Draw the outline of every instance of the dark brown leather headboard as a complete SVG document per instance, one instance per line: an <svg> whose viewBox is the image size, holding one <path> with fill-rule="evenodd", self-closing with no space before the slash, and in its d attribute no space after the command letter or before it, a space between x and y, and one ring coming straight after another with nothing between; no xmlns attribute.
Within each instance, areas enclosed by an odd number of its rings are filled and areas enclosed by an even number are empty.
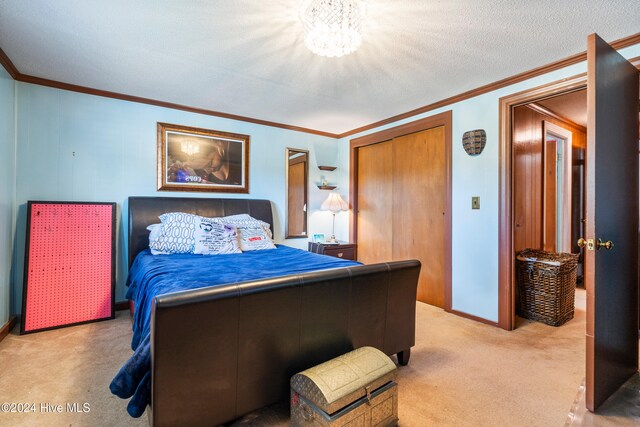
<svg viewBox="0 0 640 427"><path fill-rule="evenodd" d="M129 197L128 202L129 249L128 258L130 267L137 254L148 247L148 238L149 232L146 228L149 224L160 223L159 216L164 213L173 212L183 212L195 214L207 217L216 217L246 213L257 219L270 223L273 232L273 220L271 202L267 200L249 199L191 198L165 197Z"/></svg>

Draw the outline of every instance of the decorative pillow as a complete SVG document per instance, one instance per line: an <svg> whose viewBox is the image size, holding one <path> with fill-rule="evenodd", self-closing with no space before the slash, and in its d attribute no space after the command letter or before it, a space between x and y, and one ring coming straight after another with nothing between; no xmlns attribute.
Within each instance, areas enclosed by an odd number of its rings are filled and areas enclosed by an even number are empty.
<svg viewBox="0 0 640 427"><path fill-rule="evenodd" d="M237 228L237 235L240 242L240 250L245 251L268 249L275 249L269 224L254 218L247 214L241 214L224 217L208 218L197 215L180 212L173 212L160 215L160 219L162 223L162 231L156 243L149 245L154 250L172 253L193 253L196 242L195 233L198 222L203 220L220 224L229 224Z"/></svg>
<svg viewBox="0 0 640 427"><path fill-rule="evenodd" d="M172 253L193 253L195 243L194 236L196 219L201 218L196 215L179 212L173 212L160 215L160 219L162 223L162 230L156 242L150 244L150 248L160 251Z"/></svg>
<svg viewBox="0 0 640 427"><path fill-rule="evenodd" d="M269 239L273 239L272 233L270 229L270 224L252 217L247 214L236 214L238 215L233 215L222 217L223 222L232 224L239 228L240 230L248 228L255 228L261 226L264 230ZM241 230L239 234L242 234Z"/></svg>
<svg viewBox="0 0 640 427"><path fill-rule="evenodd" d="M196 223L194 235L195 240L194 253L208 255L238 253L242 253L238 246L238 239L237 230L235 226L228 224L224 224L205 218L201 218Z"/></svg>
<svg viewBox="0 0 640 427"><path fill-rule="evenodd" d="M270 249L275 249L276 247L271 239L261 225L251 227L238 227L239 240L240 244L240 249L243 251L250 251Z"/></svg>
<svg viewBox="0 0 640 427"><path fill-rule="evenodd" d="M146 228L150 231L149 238L149 244L152 255L169 254L169 252L165 252L154 249L153 248L161 234L162 230L162 224L152 224Z"/></svg>

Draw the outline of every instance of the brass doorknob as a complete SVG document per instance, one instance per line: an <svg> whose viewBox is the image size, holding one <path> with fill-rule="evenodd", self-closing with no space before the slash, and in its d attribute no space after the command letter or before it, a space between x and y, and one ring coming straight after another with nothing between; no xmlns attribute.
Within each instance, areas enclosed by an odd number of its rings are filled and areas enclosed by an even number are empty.
<svg viewBox="0 0 640 427"><path fill-rule="evenodd" d="M602 248L604 248L608 250L612 249L614 245L612 241L608 240L609 241L604 242L600 239L598 239L596 243L596 247L598 250Z"/></svg>
<svg viewBox="0 0 640 427"><path fill-rule="evenodd" d="M586 250L593 251L595 248L595 243L594 239L588 239L580 238L577 243L580 248L585 248L586 246Z"/></svg>

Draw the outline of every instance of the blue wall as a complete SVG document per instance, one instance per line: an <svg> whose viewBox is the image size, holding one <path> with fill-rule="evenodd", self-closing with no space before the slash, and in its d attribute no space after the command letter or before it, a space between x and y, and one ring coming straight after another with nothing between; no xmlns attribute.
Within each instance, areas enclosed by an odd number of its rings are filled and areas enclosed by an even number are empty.
<svg viewBox="0 0 640 427"><path fill-rule="evenodd" d="M282 129L131 102L94 96L24 83L17 83L17 175L16 192L17 220L16 231L15 284L13 288L13 313L21 311L22 279L26 201L31 200L99 201L117 202L118 206L117 280L116 301L123 300L125 294L124 279L126 275L126 202L128 196L163 195L190 197L243 197L270 199L273 203L275 240L281 243L284 239L285 181L285 148L290 147L310 150L310 183L319 182L322 173L316 166L336 161L337 143L335 139ZM164 122L250 135L250 194L156 192L156 122ZM311 183L309 206L309 232L330 233L331 217L317 210L327 194ZM288 245L306 248L306 239L292 239L285 241ZM346 239L348 235L338 237Z"/></svg>
<svg viewBox="0 0 640 427"><path fill-rule="evenodd" d="M318 209L327 194L314 186L324 173L331 183L336 183L344 198L348 193L349 139L453 109L452 194L452 287L453 309L492 321L498 321L498 105L500 97L585 72L587 65L583 62L420 115L385 125L339 141L314 135L163 108L65 91L22 83L15 84L6 74L0 75L0 170L9 184L16 182L15 206L17 213L15 249L13 258L12 313L20 312L21 300L25 218L25 202L31 200L114 201L120 206L118 229L118 280L116 300L124 299L124 278L126 274L126 226L122 220L122 212L126 212L126 198L131 195L156 195L156 122L166 122L251 135L250 174L250 194L228 196L271 199L273 203L276 241L283 242L285 198L285 147L310 149L309 233L331 233L331 215ZM465 154L460 143L464 131L479 128L487 130L487 146L481 156L470 157ZM0 194L0 227L11 223L6 206L13 198L10 184L9 190ZM336 236L348 241L349 213L343 212L336 217ZM4 253L0 257L0 292L6 292L6 270L11 255ZM640 55L640 44L621 50L627 59ZM482 196L481 210L471 210L470 201L471 196ZM322 173L315 166L327 164L339 166L335 172ZM220 194L172 193L176 196L226 197ZM14 170L12 135L17 134L17 162ZM0 243L5 249L12 238L0 231ZM304 248L307 240L288 240L286 244ZM6 308L0 304L0 320L7 317ZM14 133L11 116L17 114L17 127ZM14 113L11 100L14 89L17 108ZM11 180L15 169L17 181Z"/></svg>
<svg viewBox="0 0 640 427"><path fill-rule="evenodd" d="M14 106L15 82L4 68L0 66L0 191L0 328L9 320L10 310L11 274L13 243L13 233L15 185L15 115Z"/></svg>

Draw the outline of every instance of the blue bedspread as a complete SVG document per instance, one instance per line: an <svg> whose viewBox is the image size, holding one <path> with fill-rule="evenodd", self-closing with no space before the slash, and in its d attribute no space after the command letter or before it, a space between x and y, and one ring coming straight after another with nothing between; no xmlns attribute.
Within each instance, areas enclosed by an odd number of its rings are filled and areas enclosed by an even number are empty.
<svg viewBox="0 0 640 427"><path fill-rule="evenodd" d="M183 290L226 284L326 269L358 265L359 263L313 253L280 245L275 249L213 256L188 254L152 255L148 249L138 254L131 267L127 280L128 289L126 297L135 303L132 346L134 353L117 374L110 385L111 392L122 398L131 398L127 408L130 415L134 417L141 416L149 402L151 381L150 372L150 316L153 300L156 296Z"/></svg>

